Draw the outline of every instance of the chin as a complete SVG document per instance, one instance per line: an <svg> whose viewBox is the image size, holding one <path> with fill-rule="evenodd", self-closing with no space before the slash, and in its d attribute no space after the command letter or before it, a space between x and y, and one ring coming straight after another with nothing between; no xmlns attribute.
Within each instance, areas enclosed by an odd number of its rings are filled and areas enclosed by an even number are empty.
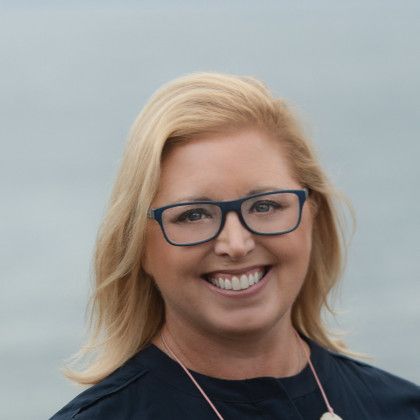
<svg viewBox="0 0 420 420"><path fill-rule="evenodd" d="M255 339L260 336L264 336L272 331L281 323L282 319L285 319L285 314L278 313L266 314L271 316L255 316L255 314L243 314L233 317L227 322L212 324L214 325L212 329L216 332L216 335L230 339L245 339L243 338Z"/></svg>

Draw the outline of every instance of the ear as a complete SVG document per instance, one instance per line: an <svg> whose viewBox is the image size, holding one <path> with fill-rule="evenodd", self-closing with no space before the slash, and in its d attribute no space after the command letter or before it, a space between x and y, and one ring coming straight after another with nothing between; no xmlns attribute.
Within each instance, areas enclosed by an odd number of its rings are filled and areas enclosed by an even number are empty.
<svg viewBox="0 0 420 420"><path fill-rule="evenodd" d="M317 217L319 209L319 206L317 198L310 194L305 203L306 210L304 209L306 213L307 221L310 223L311 227L311 231L313 235L313 233L314 227L317 222Z"/></svg>
<svg viewBox="0 0 420 420"><path fill-rule="evenodd" d="M151 259L149 253L149 248L148 244L150 244L151 237L152 233L152 225L148 219L147 221L144 234L142 250L140 256L140 266L142 271L149 276L153 278L152 271L152 266Z"/></svg>
<svg viewBox="0 0 420 420"><path fill-rule="evenodd" d="M318 213L319 207L319 203L318 199L317 194L310 190L309 195L307 199L308 208L309 208L312 218L315 219Z"/></svg>
<svg viewBox="0 0 420 420"><path fill-rule="evenodd" d="M142 271L147 275L152 278L153 278L150 268L150 260L148 256L147 247L148 246L146 246L143 253L141 257L140 263L141 271Z"/></svg>

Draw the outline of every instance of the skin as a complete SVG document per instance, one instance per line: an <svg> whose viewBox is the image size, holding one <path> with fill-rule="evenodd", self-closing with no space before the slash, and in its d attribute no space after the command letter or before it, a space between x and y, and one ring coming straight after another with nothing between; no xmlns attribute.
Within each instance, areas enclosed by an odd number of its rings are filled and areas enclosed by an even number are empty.
<svg viewBox="0 0 420 420"><path fill-rule="evenodd" d="M228 213L224 228L218 237L209 242L191 247L177 247L166 242L158 224L152 220L147 223L147 244L144 265L146 271L152 276L164 299L166 317L163 332L170 347L189 368L205 375L228 379L239 379L263 376L285 377L297 374L306 364L301 345L294 334L290 316L292 306L302 286L308 267L312 242L313 214L309 199L304 205L301 224L296 230L285 235L267 237L252 234L242 226L236 214ZM213 200L231 200L246 196L251 190L302 189L301 185L293 177L285 154L280 145L266 133L252 128L239 131L213 134L204 136L173 148L163 161L159 190L151 207L157 207L185 200L185 197L208 197ZM214 291L202 277L204 273L240 271L270 265L266 285L251 296L236 298L228 297ZM161 339L158 335L152 342L165 351ZM305 343L307 354L309 349Z"/></svg>

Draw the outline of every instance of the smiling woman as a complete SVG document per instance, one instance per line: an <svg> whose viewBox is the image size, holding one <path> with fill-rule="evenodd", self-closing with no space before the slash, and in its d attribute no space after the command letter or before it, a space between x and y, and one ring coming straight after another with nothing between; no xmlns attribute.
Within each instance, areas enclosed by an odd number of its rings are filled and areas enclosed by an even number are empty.
<svg viewBox="0 0 420 420"><path fill-rule="evenodd" d="M345 247L338 210L339 197L323 171L308 140L302 134L295 119L284 102L273 97L262 83L253 78L211 73L198 73L175 80L159 90L135 121L105 219L98 238L95 259L96 285L91 301L92 337L76 356L76 360L93 355L85 371L65 370L67 377L81 384L93 385L60 410L53 419L254 419L420 419L420 390L415 385L362 362L328 331L321 316L323 309L332 310L327 298L342 274Z"/></svg>

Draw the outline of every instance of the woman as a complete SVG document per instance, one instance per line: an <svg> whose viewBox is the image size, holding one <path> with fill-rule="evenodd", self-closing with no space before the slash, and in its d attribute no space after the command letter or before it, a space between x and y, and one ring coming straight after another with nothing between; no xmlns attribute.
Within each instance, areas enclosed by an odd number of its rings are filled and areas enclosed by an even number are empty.
<svg viewBox="0 0 420 420"><path fill-rule="evenodd" d="M135 121L107 213L98 238L95 260L96 287L92 302L92 318L95 322L91 339L78 356L93 353L94 359L83 372L67 370L65 375L79 383L93 385L58 412L53 419L332 419L420 419L420 389L413 384L353 359L343 343L332 338L321 319L321 311L328 306L328 294L336 284L342 271L344 247L336 206L337 196L319 164L311 147L284 103L273 97L263 84L252 78L201 72L178 79L160 89Z"/></svg>

